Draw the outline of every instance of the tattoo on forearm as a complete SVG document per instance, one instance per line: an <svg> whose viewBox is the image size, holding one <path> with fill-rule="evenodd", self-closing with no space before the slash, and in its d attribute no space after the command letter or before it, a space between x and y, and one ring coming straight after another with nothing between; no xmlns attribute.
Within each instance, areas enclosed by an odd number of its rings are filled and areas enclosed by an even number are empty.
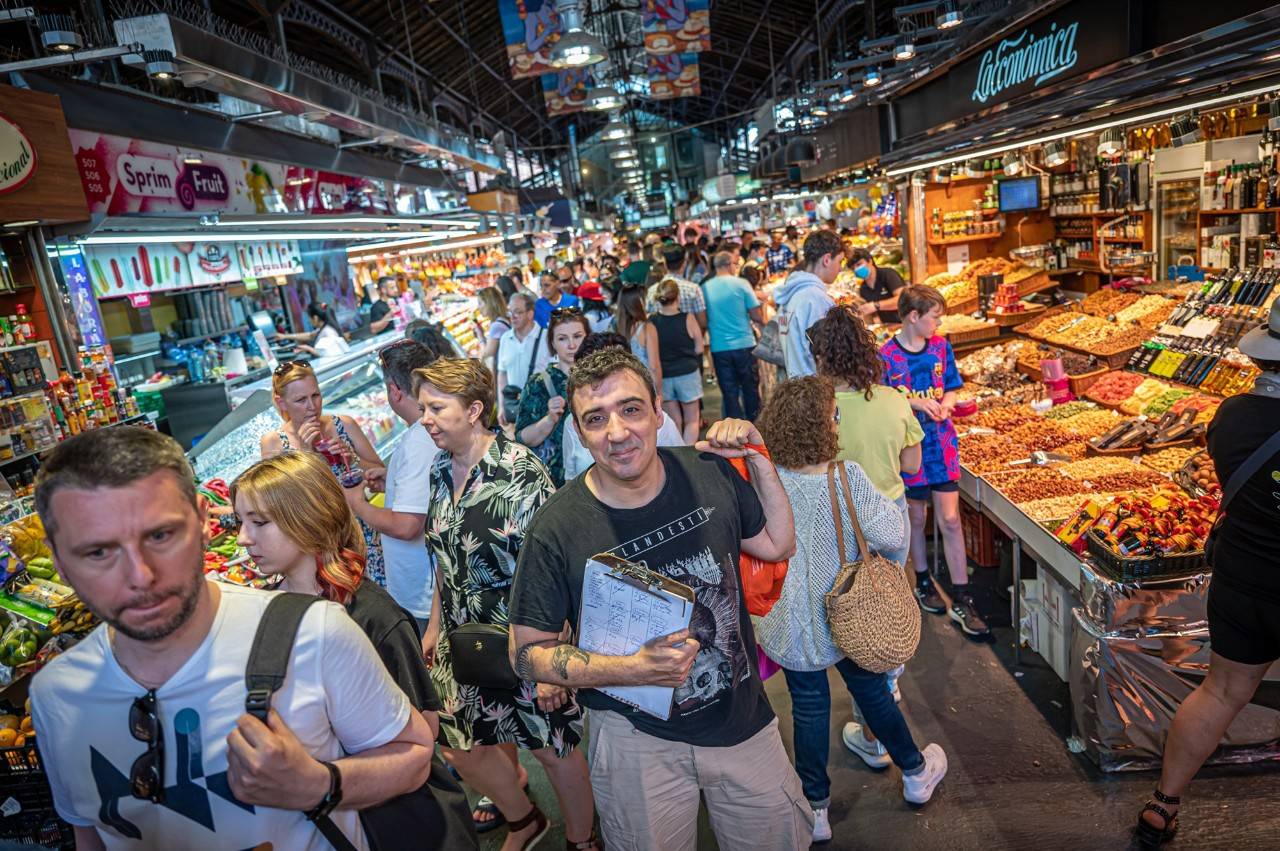
<svg viewBox="0 0 1280 851"><path fill-rule="evenodd" d="M577 659L585 666L589 664L590 655L573 645L561 644L555 648L552 655L551 664L552 670L563 679L568 680L568 666L570 661Z"/></svg>
<svg viewBox="0 0 1280 851"><path fill-rule="evenodd" d="M518 677L525 680L534 680L531 661L529 657L535 645L533 644L526 644L519 647L516 653L514 670Z"/></svg>

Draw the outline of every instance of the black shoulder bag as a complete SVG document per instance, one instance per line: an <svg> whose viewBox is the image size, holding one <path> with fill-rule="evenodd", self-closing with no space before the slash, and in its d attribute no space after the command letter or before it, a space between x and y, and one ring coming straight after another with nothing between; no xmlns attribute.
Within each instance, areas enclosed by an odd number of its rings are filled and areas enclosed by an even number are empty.
<svg viewBox="0 0 1280 851"><path fill-rule="evenodd" d="M407 838L412 837L414 846L452 851L473 851L479 847L468 809L464 823L447 810L424 783L420 788L359 812L360 821L372 851L387 851L406 847ZM245 673L247 691L245 711L266 723L272 695L284 684L299 624L308 608L323 598L304 594L279 592L269 602L254 636ZM326 814L314 820L316 827L336 851L356 851L355 846Z"/></svg>
<svg viewBox="0 0 1280 851"><path fill-rule="evenodd" d="M1249 455L1224 486L1218 514L1204 545L1206 560L1210 566L1214 566L1213 555L1219 530L1225 517L1228 505L1243 486L1273 455L1280 451L1280 431L1277 431Z"/></svg>
<svg viewBox="0 0 1280 851"><path fill-rule="evenodd" d="M525 381L521 385L509 384L503 387L501 391L503 415L508 423L514 424L518 415L520 398L523 389L533 375L538 357L538 349L543 329L539 326L536 336Z"/></svg>

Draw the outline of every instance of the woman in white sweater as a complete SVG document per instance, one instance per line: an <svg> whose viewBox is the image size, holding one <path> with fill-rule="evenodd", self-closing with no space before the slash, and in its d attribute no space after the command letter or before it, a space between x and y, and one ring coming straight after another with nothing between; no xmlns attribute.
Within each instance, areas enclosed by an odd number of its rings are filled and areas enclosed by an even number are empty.
<svg viewBox="0 0 1280 851"><path fill-rule="evenodd" d="M830 699L827 668L835 665L867 724L889 753L876 767L886 767L891 760L903 773L905 800L918 805L927 802L946 771L946 755L936 743L919 750L882 674L872 674L843 656L833 643L826 620L824 595L832 589L840 564L861 558L854 535L846 534L847 552L839 554L827 474L839 451L833 383L827 378L810 376L781 383L757 422L793 508L797 543L778 602L756 625L757 641L783 669L792 702L796 769L815 816L815 842L831 838L828 814L830 784L826 769L830 743ZM907 536L903 516L895 504L879 493L855 461L843 463L852 491L852 501L869 546L881 551L899 548ZM840 507L844 529L853 528L846 510Z"/></svg>

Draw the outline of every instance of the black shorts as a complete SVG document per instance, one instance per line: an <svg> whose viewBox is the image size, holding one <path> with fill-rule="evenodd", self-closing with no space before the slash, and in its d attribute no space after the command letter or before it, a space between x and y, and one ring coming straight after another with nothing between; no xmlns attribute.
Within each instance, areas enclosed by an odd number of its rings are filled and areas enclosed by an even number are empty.
<svg viewBox="0 0 1280 851"><path fill-rule="evenodd" d="M1231 661L1248 665L1268 664L1280 658L1280 605L1239 590L1227 582L1215 578L1211 583L1208 594L1207 609L1211 648L1217 654Z"/></svg>
<svg viewBox="0 0 1280 851"><path fill-rule="evenodd" d="M947 481L905 488L905 495L908 500L923 501L927 501L930 497L931 492L947 493L952 492L958 492L959 486L957 481Z"/></svg>

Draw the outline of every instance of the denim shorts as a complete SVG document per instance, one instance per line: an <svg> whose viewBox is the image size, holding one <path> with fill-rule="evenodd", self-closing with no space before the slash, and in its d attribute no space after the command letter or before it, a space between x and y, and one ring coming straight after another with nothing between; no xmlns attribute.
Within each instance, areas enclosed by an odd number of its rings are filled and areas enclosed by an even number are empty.
<svg viewBox="0 0 1280 851"><path fill-rule="evenodd" d="M921 501L926 501L929 499L931 492L947 493L952 492L956 492L959 490L958 481L947 481L906 488L905 495L908 500Z"/></svg>
<svg viewBox="0 0 1280 851"><path fill-rule="evenodd" d="M698 370L684 375L663 378L662 385L662 395L664 400L685 403L695 402L702 398L703 392L701 377Z"/></svg>

